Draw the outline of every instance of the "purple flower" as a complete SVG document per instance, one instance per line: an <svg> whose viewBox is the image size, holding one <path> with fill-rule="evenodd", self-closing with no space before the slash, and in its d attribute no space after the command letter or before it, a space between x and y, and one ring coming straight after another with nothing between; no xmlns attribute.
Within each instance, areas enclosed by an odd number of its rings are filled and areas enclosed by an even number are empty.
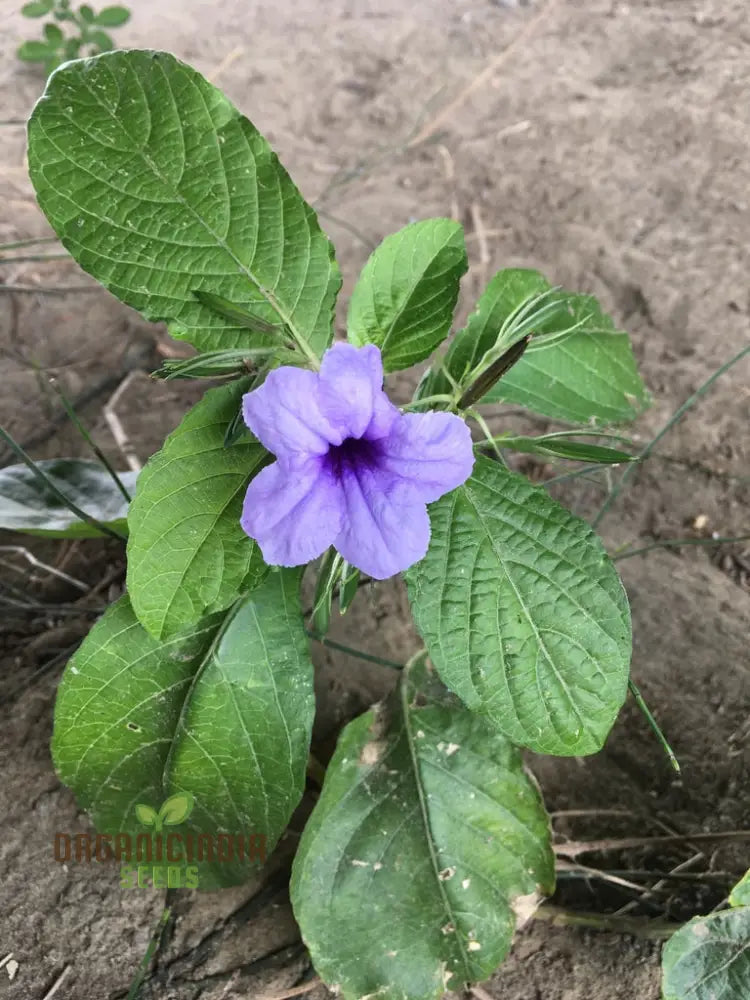
<svg viewBox="0 0 750 1000"><path fill-rule="evenodd" d="M426 554L431 529L425 505L465 482L472 470L474 459L470 431L461 418L444 412L401 413L384 394L381 352L374 344L359 348L339 342L325 353L319 373L285 366L271 372L261 387L243 396L243 415L249 428L277 460L252 479L246 494L241 522L244 531L258 542L267 563L285 566L301 565L319 556L332 544L347 561L376 579L385 579L411 566Z"/></svg>

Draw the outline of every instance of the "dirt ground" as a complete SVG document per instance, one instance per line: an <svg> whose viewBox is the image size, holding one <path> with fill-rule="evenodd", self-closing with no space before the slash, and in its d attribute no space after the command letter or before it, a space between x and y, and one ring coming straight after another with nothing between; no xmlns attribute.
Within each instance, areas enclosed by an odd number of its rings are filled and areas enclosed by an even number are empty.
<svg viewBox="0 0 750 1000"><path fill-rule="evenodd" d="M342 307L371 245L414 218L451 214L465 222L472 269L465 283L464 311L496 268L513 265L537 266L556 282L595 293L629 332L655 404L634 429L645 443L707 377L748 342L750 243L750 37L745 0L543 0L275 1L130 0L133 22L116 34L122 45L167 48L214 79L269 138L334 240L345 277ZM678 780L635 705L628 704L604 751L595 758L533 760L560 842L691 834L682 840L561 857L559 905L569 910L678 921L718 904L750 855L742 839L694 839L697 835L750 829L749 546L739 544L655 551L620 563L632 601L635 637L633 675L673 743L684 770ZM120 592L124 561L116 544L34 545L36 556L95 586L87 597L38 569L24 582L17 555L1 551L3 580L61 609L4 607L0 643L0 959L12 951L19 968L0 967L0 998L42 1000L57 982L56 1000L111 1000L125 996L165 901L159 893L123 891L113 869L66 870L52 859L53 832L84 829L86 820L54 775L48 751L55 690L62 665L102 604ZM142 461L155 451L197 392L147 379L170 346L166 336L97 288L70 261L0 263L0 349L4 374L0 421L39 458L84 452L66 422L49 380L54 375L106 448L124 466L101 411L127 377L115 410ZM734 536L750 531L750 357L745 357L670 431L600 526L609 548L700 533ZM171 922L143 997L183 1000L279 996L313 976L287 903L285 880L292 833L259 883L218 894L176 894ZM494 1000L659 1000L659 940L535 920L519 934L509 961L482 989ZM0 0L2 123L0 127L0 243L48 234L25 173L23 120L44 86L40 74L14 60L13 48L38 28ZM366 594L333 635L403 661L416 646L402 586L390 582ZM326 704L316 734L330 748L338 724L372 702L383 690L382 670L317 648L318 688ZM594 514L604 495L601 485L575 480L558 493L583 516ZM70 293L14 292L4 286L86 287ZM547 427L512 413L494 418L497 426ZM563 469L525 464L524 470L542 479ZM650 886L671 873L650 896L614 881ZM6 254L13 258L56 250L43 246ZM313 1000L329 996L320 985L307 994Z"/></svg>

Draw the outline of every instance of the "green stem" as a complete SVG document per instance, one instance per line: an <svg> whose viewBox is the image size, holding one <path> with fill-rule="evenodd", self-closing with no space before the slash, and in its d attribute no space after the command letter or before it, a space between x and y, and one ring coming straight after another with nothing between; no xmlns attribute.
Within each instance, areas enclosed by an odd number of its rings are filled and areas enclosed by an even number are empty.
<svg viewBox="0 0 750 1000"><path fill-rule="evenodd" d="M171 915L170 907L165 907L150 940L146 951L139 965L127 996L126 1000L137 1000L146 977L150 963L160 943L162 935Z"/></svg>
<svg viewBox="0 0 750 1000"><path fill-rule="evenodd" d="M686 538L661 540L637 549L615 553L610 557L615 561L642 554L661 547L679 547L685 545L720 545L726 543L735 543L750 540L750 534L740 536L730 536L706 539Z"/></svg>
<svg viewBox="0 0 750 1000"><path fill-rule="evenodd" d="M666 939L681 928L682 924L612 916L604 914L584 913L575 913L546 903L534 912L533 920L544 920L556 925L578 927L586 927L601 931L622 933L648 939Z"/></svg>
<svg viewBox="0 0 750 1000"><path fill-rule="evenodd" d="M124 541L125 537L85 512L59 490L50 478L46 476L38 466L7 432L4 428L0 426L0 436L31 471L43 487L48 490L81 520L93 526L99 531L120 541Z"/></svg>
<svg viewBox="0 0 750 1000"><path fill-rule="evenodd" d="M24 239L4 244L0 244L0 252L28 247L44 243L55 243L59 242L58 237L41 237Z"/></svg>
<svg viewBox="0 0 750 1000"><path fill-rule="evenodd" d="M733 357L713 373L675 412L657 434L636 457L636 461L632 465L625 469L617 485L613 488L591 524L595 529L619 495L640 461L645 460L658 443L693 405L710 389L716 380L750 352L750 345L747 345Z"/></svg>
<svg viewBox="0 0 750 1000"><path fill-rule="evenodd" d="M59 387L54 385L68 416L74 424L79 432L110 475L125 500L130 503L132 498L119 476L105 455L93 439L82 423L72 405Z"/></svg>
<svg viewBox="0 0 750 1000"><path fill-rule="evenodd" d="M405 411L411 410L424 405L432 405L436 403L444 403L455 404L455 398L448 394L438 394L429 396L410 402L400 408Z"/></svg>
<svg viewBox="0 0 750 1000"><path fill-rule="evenodd" d="M321 636L309 629L304 629L307 636L323 645L352 656L359 659L392 669L401 671L404 668L404 664L379 657L368 653L345 645L329 638L325 636Z"/></svg>
<svg viewBox="0 0 750 1000"><path fill-rule="evenodd" d="M665 752L672 766L676 773L681 773L681 769L675 754L647 705L640 691L633 680L629 678L628 683L629 689L637 704L657 738Z"/></svg>
<svg viewBox="0 0 750 1000"><path fill-rule="evenodd" d="M0 257L0 265L36 262L55 261L63 259L73 260L68 253L62 253L60 254L32 255L23 255L12 257Z"/></svg>

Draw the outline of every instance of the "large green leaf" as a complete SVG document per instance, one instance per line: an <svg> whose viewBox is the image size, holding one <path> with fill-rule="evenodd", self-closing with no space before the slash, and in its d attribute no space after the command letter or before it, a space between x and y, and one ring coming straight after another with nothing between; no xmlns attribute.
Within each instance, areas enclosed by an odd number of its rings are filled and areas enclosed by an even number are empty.
<svg viewBox="0 0 750 1000"><path fill-rule="evenodd" d="M489 282L465 328L456 335L442 365L460 385L493 348L501 332L521 306L539 296L544 296L524 317L523 325L515 324L517 335L532 331L532 341L521 358L484 397L482 403L506 402L524 406L548 417L574 423L612 424L633 419L648 403L648 394L638 373L627 334L617 330L611 318L603 313L595 297L554 290L539 272L523 269L509 269L498 272ZM427 376L419 390L422 395L450 392L451 382L439 369ZM574 332L561 333L576 326Z"/></svg>
<svg viewBox="0 0 750 1000"><path fill-rule="evenodd" d="M547 818L536 787L524 772L519 751L482 718L464 709L422 662L408 669L392 700L352 722L344 731L327 771L323 791L301 839L293 870L292 897L295 913L316 969L328 984L337 984L345 999L376 995L380 1000L425 1000L488 977L507 955L517 916L528 917L542 896L554 889L554 865Z"/></svg>
<svg viewBox="0 0 750 1000"><path fill-rule="evenodd" d="M348 327L350 341L358 346L373 343L381 347L385 372L404 369L428 357L449 333L458 296L460 279L468 267L462 227L452 220L437 218L411 224L386 238L369 258L353 291L349 306Z"/></svg>
<svg viewBox="0 0 750 1000"><path fill-rule="evenodd" d="M743 906L731 910L719 912L706 917L696 917L674 934L664 947L662 963L663 969L662 987L664 1000L746 1000L750 995L750 907Z"/></svg>
<svg viewBox="0 0 750 1000"><path fill-rule="evenodd" d="M261 320L283 324L297 341L305 341L320 355L332 338L332 312L340 281L332 246L267 142L222 94L194 70L162 51L113 52L62 66L52 77L29 123L29 169L39 203L62 242L79 264L118 297L150 319L167 321L173 336L189 341L201 350L247 346L268 340L198 301L194 292L201 289L253 310Z"/></svg>
<svg viewBox="0 0 750 1000"><path fill-rule="evenodd" d="M79 538L102 537L103 533L90 523L80 520L52 491L43 489L37 476L24 464L6 466L0 470L0 528L35 535L59 538ZM128 502L108 472L96 462L76 459L50 459L37 462L37 466L56 487L78 507L104 525L124 534L127 528L126 522ZM133 495L137 473L129 471L118 473L123 486Z"/></svg>
<svg viewBox="0 0 750 1000"><path fill-rule="evenodd" d="M591 528L522 477L481 456L468 482L430 506L432 536L427 556L406 574L415 620L443 681L473 710L482 713L513 741L541 753L565 755L589 754L600 749L626 696L631 644L630 616L626 595L613 564Z"/></svg>
<svg viewBox="0 0 750 1000"><path fill-rule="evenodd" d="M208 391L142 470L128 517L129 530L127 583L134 609L141 623L156 638L165 638L202 619L206 614L226 609L266 571L259 549L243 532L239 523L245 490L251 477L269 457L263 446L247 435L230 447L223 447L226 428L238 410L245 381L239 381Z"/></svg>
<svg viewBox="0 0 750 1000"><path fill-rule="evenodd" d="M158 642L140 626L125 595L103 615L68 665L58 693L52 749L57 771L102 832L141 831L144 807L156 814L170 795L187 792L194 797L194 808L178 832L264 836L270 852L302 795L314 709L311 661L299 611L299 571L271 571L264 583L225 614L211 616L180 635ZM201 885L228 884L246 878L254 862L203 863Z"/></svg>

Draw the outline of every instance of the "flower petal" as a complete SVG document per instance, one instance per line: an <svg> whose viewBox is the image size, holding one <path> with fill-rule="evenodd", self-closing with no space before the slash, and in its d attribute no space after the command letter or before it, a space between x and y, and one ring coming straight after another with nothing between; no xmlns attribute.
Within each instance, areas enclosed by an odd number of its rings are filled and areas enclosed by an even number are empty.
<svg viewBox="0 0 750 1000"><path fill-rule="evenodd" d="M266 448L279 457L299 455L324 455L331 444L340 444L343 439L341 432L327 418L321 410L319 394L319 376L311 371L285 366L271 372L261 386L243 396L243 415L246 424Z"/></svg>
<svg viewBox="0 0 750 1000"><path fill-rule="evenodd" d="M376 579L384 579L406 569L424 556L428 547L430 535L430 524L425 505L408 483L392 479L375 470L360 467L346 470L341 481L345 506L343 528L334 541L335 547L349 563Z"/></svg>
<svg viewBox="0 0 750 1000"><path fill-rule="evenodd" d="M246 494L241 521L242 529L259 543L265 562L271 565L292 566L301 565L321 555L333 542L341 528L343 519L343 498L340 490L322 468L319 460L314 458L303 462L276 462L265 468L251 481Z"/></svg>
<svg viewBox="0 0 750 1000"><path fill-rule="evenodd" d="M385 470L412 484L422 501L429 503L462 484L470 475L475 461L470 429L460 417L442 412L400 414L386 440L381 443Z"/></svg>
<svg viewBox="0 0 750 1000"><path fill-rule="evenodd" d="M360 438L364 436L375 439L386 435L400 412L388 399L383 390L383 367L379 348L372 344L358 349L351 344L336 343L323 356L320 374L320 405L327 418L339 428L344 437Z"/></svg>

